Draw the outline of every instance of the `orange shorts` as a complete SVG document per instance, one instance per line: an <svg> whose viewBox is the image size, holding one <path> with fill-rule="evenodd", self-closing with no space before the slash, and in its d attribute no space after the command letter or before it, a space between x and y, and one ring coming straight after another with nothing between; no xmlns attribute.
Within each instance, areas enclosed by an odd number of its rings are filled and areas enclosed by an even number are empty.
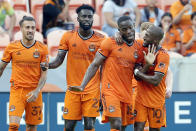
<svg viewBox="0 0 196 131"><path fill-rule="evenodd" d="M64 104L65 104L64 108L63 117L64 119L73 120L81 120L83 116L84 117L96 117L100 115L99 112L99 106L100 96L100 92L99 90L97 91L86 94L77 94L70 92L72 91L67 90L65 96Z"/></svg>
<svg viewBox="0 0 196 131"><path fill-rule="evenodd" d="M19 87L17 88L11 87L10 93L9 106L9 116L15 116L22 117L23 112L25 111L25 119L27 124L33 125L37 125L41 123L43 118L42 109L42 93L39 93L37 100L35 102L31 102L31 103L26 102L27 98L26 95L30 92L36 88L27 88Z"/></svg>
<svg viewBox="0 0 196 131"><path fill-rule="evenodd" d="M102 116L102 122L105 123L109 122L108 116L109 117L120 117L122 121L122 125L124 126L126 125L133 124L134 122L134 116L135 116L134 114L133 105L129 103L125 103L120 101L117 97L111 94L110 95L106 95L102 94L103 113Z"/></svg>
<svg viewBox="0 0 196 131"><path fill-rule="evenodd" d="M157 128L166 127L166 112L165 105L161 108L152 108L146 107L141 104L137 102L135 104L136 115L135 122L146 122L148 119L149 123L149 127L153 128Z"/></svg>

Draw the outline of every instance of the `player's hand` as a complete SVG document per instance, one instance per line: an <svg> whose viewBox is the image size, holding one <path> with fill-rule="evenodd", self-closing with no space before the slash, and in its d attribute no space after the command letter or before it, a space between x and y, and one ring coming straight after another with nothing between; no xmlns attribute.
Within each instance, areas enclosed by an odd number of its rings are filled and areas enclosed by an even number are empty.
<svg viewBox="0 0 196 131"><path fill-rule="evenodd" d="M116 32L114 38L115 36L115 39L118 45L119 45L123 44L123 40L119 32Z"/></svg>
<svg viewBox="0 0 196 131"><path fill-rule="evenodd" d="M69 89L71 91L81 92L85 89L80 86L69 86L68 90Z"/></svg>
<svg viewBox="0 0 196 131"><path fill-rule="evenodd" d="M49 67L49 63L45 62L41 62L43 63L40 63L40 68L41 66L42 71L46 71Z"/></svg>
<svg viewBox="0 0 196 131"><path fill-rule="evenodd" d="M157 51L156 53L156 48L153 44L151 48L151 46L150 44L148 48L148 51L147 55L145 51L143 51L144 55L145 62L150 65L153 65L154 62L158 53Z"/></svg>
<svg viewBox="0 0 196 131"><path fill-rule="evenodd" d="M26 101L29 103L32 102L36 101L37 97L38 99L39 91L38 90L34 90L32 91L26 95L28 97Z"/></svg>
<svg viewBox="0 0 196 131"><path fill-rule="evenodd" d="M189 3L190 4L186 4L183 9L185 11L187 11L191 9L192 7L193 6Z"/></svg>

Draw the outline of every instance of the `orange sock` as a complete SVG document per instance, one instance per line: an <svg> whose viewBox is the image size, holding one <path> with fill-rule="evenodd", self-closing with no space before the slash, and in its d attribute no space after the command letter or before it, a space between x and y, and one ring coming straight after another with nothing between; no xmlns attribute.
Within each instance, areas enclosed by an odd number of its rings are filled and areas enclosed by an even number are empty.
<svg viewBox="0 0 196 131"><path fill-rule="evenodd" d="M110 129L110 131L119 131L121 130L114 129Z"/></svg>
<svg viewBox="0 0 196 131"><path fill-rule="evenodd" d="M86 131L95 131L95 129L90 129L92 130L83 130Z"/></svg>
<svg viewBox="0 0 196 131"><path fill-rule="evenodd" d="M7 131L18 131L19 127L19 124L15 123L10 123L9 126L9 130Z"/></svg>

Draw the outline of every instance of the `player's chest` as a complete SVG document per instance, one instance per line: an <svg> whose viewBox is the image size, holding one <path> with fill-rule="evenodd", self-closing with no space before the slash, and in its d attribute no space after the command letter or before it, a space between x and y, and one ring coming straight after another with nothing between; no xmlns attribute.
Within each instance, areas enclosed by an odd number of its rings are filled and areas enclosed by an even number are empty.
<svg viewBox="0 0 196 131"><path fill-rule="evenodd" d="M15 61L33 61L37 62L41 61L41 51L39 49L33 48L27 49L29 48L25 48L21 49L18 49L13 52L12 53L12 60Z"/></svg>
<svg viewBox="0 0 196 131"><path fill-rule="evenodd" d="M138 58L139 57L138 50L137 50L132 47L128 47L124 46L126 47L118 47L114 49L111 53L111 57L114 58L117 63L118 64L125 67L130 67L134 65Z"/></svg>
<svg viewBox="0 0 196 131"><path fill-rule="evenodd" d="M85 40L80 40L74 39L76 40L70 40L69 43L69 51L78 52L80 52L93 53L93 54L96 53L97 49L98 50L100 43L101 42Z"/></svg>

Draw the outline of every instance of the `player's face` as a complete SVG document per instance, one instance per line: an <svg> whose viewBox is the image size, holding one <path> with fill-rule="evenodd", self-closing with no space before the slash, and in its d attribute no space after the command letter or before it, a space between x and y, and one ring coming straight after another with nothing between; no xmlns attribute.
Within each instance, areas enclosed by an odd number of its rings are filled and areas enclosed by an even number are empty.
<svg viewBox="0 0 196 131"><path fill-rule="evenodd" d="M90 10L86 9L82 9L79 13L78 16L78 20L79 24L82 29L87 30L91 29L93 22L93 12Z"/></svg>
<svg viewBox="0 0 196 131"><path fill-rule="evenodd" d="M144 41L144 45L148 46L149 45L156 44L156 41L154 40L156 40L154 36L153 37L152 33L153 35L152 30L149 29L151 28L148 28L145 33L144 38L143 36Z"/></svg>
<svg viewBox="0 0 196 131"><path fill-rule="evenodd" d="M164 27L166 25L170 26L172 23L172 18L169 16L164 16L162 20L161 19L161 23Z"/></svg>
<svg viewBox="0 0 196 131"><path fill-rule="evenodd" d="M196 25L196 16L194 16L192 20L192 23L195 27Z"/></svg>
<svg viewBox="0 0 196 131"><path fill-rule="evenodd" d="M33 21L24 21L21 27L21 31L23 35L23 39L25 39L29 41L34 39L35 29L36 31L35 22Z"/></svg>
<svg viewBox="0 0 196 131"><path fill-rule="evenodd" d="M132 21L130 20L125 20L127 21L122 21L119 25L119 30L122 37L122 38L128 42L133 42L135 39L135 27Z"/></svg>

